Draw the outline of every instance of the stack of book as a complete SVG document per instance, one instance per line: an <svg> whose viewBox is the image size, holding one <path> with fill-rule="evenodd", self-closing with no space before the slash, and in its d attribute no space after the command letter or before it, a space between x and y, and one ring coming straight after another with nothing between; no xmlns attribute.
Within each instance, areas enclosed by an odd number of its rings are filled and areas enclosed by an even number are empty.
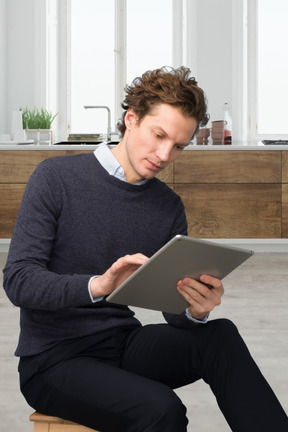
<svg viewBox="0 0 288 432"><path fill-rule="evenodd" d="M68 141L92 142L103 141L104 139L103 135L101 134L84 134L81 133L77 134L69 134L68 139Z"/></svg>

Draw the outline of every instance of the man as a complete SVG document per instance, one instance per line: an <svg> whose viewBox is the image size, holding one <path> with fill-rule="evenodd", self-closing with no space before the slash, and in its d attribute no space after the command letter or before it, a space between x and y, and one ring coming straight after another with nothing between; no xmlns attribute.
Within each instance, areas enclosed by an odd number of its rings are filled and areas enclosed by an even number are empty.
<svg viewBox="0 0 288 432"><path fill-rule="evenodd" d="M168 324L142 326L128 307L106 302L105 297L177 233L187 235L187 224L183 205L179 197L154 176L180 155L200 126L207 122L205 95L183 66L175 70L161 69L147 72L127 87L123 118L119 128L122 134L121 142L112 149L102 145L94 153L46 160L37 167L27 186L20 209L4 273L4 287L11 301L21 308L21 331L16 355L20 357L19 368L21 389L28 403L40 412L65 418L104 432L183 432L187 430L186 409L172 389L203 379L209 384L226 419L233 431L288 431L288 419L277 399L253 360L233 323L227 320L208 320L209 313L220 304L224 291L221 281L208 275L202 275L200 282L186 278L175 286L190 306L179 315L164 314Z"/></svg>

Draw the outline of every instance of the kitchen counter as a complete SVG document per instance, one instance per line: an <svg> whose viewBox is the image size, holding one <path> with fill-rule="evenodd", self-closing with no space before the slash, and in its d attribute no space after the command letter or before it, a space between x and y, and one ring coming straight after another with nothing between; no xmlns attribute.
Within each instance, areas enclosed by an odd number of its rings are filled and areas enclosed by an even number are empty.
<svg viewBox="0 0 288 432"><path fill-rule="evenodd" d="M171 164L159 173L158 177L169 185L182 199L186 209L189 235L193 237L208 238L221 238L288 239L288 156L288 145L266 145L256 142L236 143L232 145L191 145ZM64 156L82 153L90 153L100 144L81 145L65 144L58 145L0 145L0 186L0 238L11 238L20 204L27 183L36 166L45 159L57 156Z"/></svg>
<svg viewBox="0 0 288 432"><path fill-rule="evenodd" d="M253 141L241 142L234 142L232 145L199 145L193 144L186 147L185 151L193 151L197 150L210 151L224 151L259 150L269 151L280 150L288 150L288 145L265 145L261 142L251 142ZM0 144L0 150L7 150L11 151L18 150L24 150L33 151L37 150L44 151L60 151L75 150L92 151L97 148L99 144L79 144L51 145L21 144Z"/></svg>

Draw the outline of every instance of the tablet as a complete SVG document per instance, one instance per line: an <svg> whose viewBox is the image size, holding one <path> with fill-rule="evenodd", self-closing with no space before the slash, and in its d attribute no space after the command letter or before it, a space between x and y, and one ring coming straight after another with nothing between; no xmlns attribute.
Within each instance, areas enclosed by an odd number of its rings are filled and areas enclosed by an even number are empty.
<svg viewBox="0 0 288 432"><path fill-rule="evenodd" d="M139 307L178 314L185 310L188 304L176 288L177 282L185 277L189 277L198 280L202 274L210 275L217 278L222 279L251 256L254 252L250 250L242 249L209 241L178 235L177 235L159 250L130 276L113 292L106 299L108 302Z"/></svg>

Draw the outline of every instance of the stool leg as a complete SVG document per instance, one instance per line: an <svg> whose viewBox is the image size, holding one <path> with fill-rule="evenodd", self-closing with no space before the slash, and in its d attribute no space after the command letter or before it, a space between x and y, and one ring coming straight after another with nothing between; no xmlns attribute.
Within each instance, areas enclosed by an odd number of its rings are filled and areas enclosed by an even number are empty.
<svg viewBox="0 0 288 432"><path fill-rule="evenodd" d="M50 424L48 423L40 423L34 422L34 425L33 432L49 432L50 426Z"/></svg>
<svg viewBox="0 0 288 432"><path fill-rule="evenodd" d="M79 424L62 419L57 417L46 415L36 412L35 412L29 416L29 420L34 423L33 432L49 432L53 430L54 432L58 431L66 432L70 431L71 432L100 432L91 429Z"/></svg>

